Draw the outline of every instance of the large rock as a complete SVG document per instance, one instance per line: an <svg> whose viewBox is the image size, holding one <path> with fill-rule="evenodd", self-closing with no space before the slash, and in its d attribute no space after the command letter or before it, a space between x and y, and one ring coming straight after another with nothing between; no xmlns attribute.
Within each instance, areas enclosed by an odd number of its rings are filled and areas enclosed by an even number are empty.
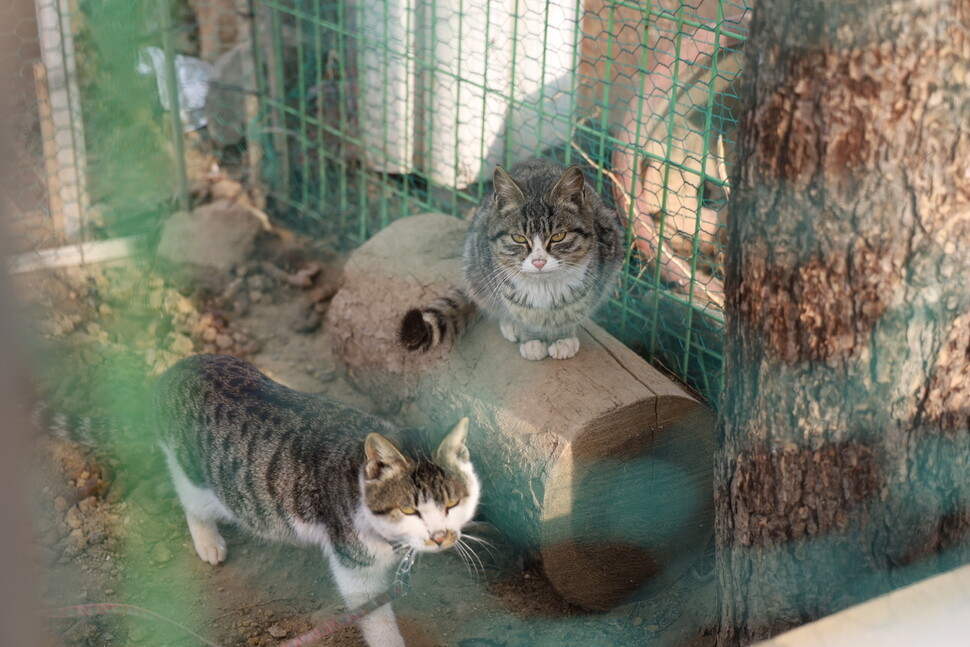
<svg viewBox="0 0 970 647"><path fill-rule="evenodd" d="M224 199L197 207L191 212L177 212L166 221L157 250L159 256L175 264L189 264L199 267L226 272L245 261L252 251L256 237L264 225L253 208L241 202Z"/></svg>
<svg viewBox="0 0 970 647"><path fill-rule="evenodd" d="M428 214L399 220L360 247L345 265L344 285L331 304L327 319L335 356L356 386L373 397L388 413L396 413L414 425L443 431L464 415L472 417L468 444L484 485L481 512L511 540L542 560L546 574L559 593L569 601L591 609L608 609L638 592L666 584L700 553L712 533L713 416L709 410L592 322L580 330L581 351L572 359L531 362L520 357L517 345L505 341L492 321L478 321L453 348L417 357L402 350L395 339L400 318L409 308L429 301L459 280L459 254L467 223L447 216Z"/></svg>

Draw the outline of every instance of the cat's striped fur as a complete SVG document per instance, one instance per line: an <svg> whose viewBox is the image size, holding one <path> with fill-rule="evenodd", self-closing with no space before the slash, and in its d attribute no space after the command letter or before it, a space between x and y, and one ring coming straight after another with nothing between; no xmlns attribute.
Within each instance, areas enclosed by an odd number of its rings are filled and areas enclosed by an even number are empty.
<svg viewBox="0 0 970 647"><path fill-rule="evenodd" d="M575 166L565 169L551 162L533 158L514 166L508 174L499 166L494 173L494 186L476 210L466 236L462 258L463 284L421 308L411 309L400 322L399 341L410 351L423 351L454 342L479 311L498 321L504 337L519 344L522 357L535 360L550 356L561 359L573 356L578 351L577 327L590 316L604 298L623 260L623 233L617 216L586 183L582 170Z"/></svg>
<svg viewBox="0 0 970 647"><path fill-rule="evenodd" d="M91 446L101 446L110 441L120 434L127 434L130 430L130 426L110 418L98 418L59 411L51 406L46 400L39 399L34 404L30 412L30 422L33 427L45 430L58 438L71 440Z"/></svg>
<svg viewBox="0 0 970 647"><path fill-rule="evenodd" d="M451 346L461 334L474 320L478 314L474 304L469 301L462 289L452 288L444 295L437 298L421 309L416 308L408 311L401 323L400 332L401 341L409 350L426 351L441 345Z"/></svg>
<svg viewBox="0 0 970 647"><path fill-rule="evenodd" d="M462 527L473 518L481 489L465 446L467 419L461 420L429 457L416 450L403 454L388 438L405 438L405 434L387 421L321 395L296 392L269 379L251 365L228 355L194 355L179 362L158 379L152 394L158 444L162 447L199 557L214 565L226 558L226 546L216 523L229 520L264 538L319 546L328 558L335 581L349 607L355 607L385 591L405 552L439 552L462 542ZM403 642L389 603L358 622L369 647L403 647ZM60 435L99 445L105 440L91 420L40 410L36 414Z"/></svg>

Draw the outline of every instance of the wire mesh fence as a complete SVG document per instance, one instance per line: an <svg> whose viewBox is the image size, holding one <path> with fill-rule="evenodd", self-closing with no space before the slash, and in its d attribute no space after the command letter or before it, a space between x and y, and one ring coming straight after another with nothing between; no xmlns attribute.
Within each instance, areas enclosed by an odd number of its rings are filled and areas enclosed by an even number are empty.
<svg viewBox="0 0 970 647"><path fill-rule="evenodd" d="M611 200L629 227L628 265L599 319L638 352L662 363L712 401L719 391L724 232L746 6L730 2L528 2L472 3L461 0L393 0L351 4L326 0L253 0L264 163L262 169L276 213L290 221L355 245L396 218L432 209L464 217L488 189L492 170L534 155L584 167L598 192Z"/></svg>
<svg viewBox="0 0 970 647"><path fill-rule="evenodd" d="M727 202L745 7L715 0L699 4L565 0L471 3L460 0L389 0L349 3L332 0L174 0L158 3L117 0L15 0L0 11L0 40L4 45L1 100L11 104L16 176L0 189L15 251L41 257L46 250L155 234L173 212L203 208L215 200L213 176L229 175L259 210L309 235L353 248L399 217L434 210L465 218L489 189L493 168L536 156L583 167L593 185L627 224L627 264L598 320L642 355L664 364L713 401L720 388L723 224ZM152 269L132 266L80 277L65 300L95 310L38 319L38 329L53 331L48 364L72 386L64 399L122 413L143 403L144 373L157 373L181 355L203 349L206 336L238 346L245 337L209 312L202 315ZM171 530L152 531L149 522L168 523L168 514L135 521L153 540L126 548L131 590L152 589L152 609L178 619L190 616L185 597L173 594L200 585L180 573L156 586L157 564L168 559L154 537ZM640 622L606 629L597 644L641 644L647 607L630 611ZM522 625L518 644L535 644L536 627L551 632L546 644L563 644L572 625L544 620ZM141 470L138 456L131 472L160 484L158 460ZM67 353L56 340L75 330L84 343ZM485 635L503 611L475 619ZM238 203L236 193L219 198ZM292 599L310 599L302 589Z"/></svg>
<svg viewBox="0 0 970 647"><path fill-rule="evenodd" d="M117 1L91 3L68 0L12 0L4 5L0 28L5 64L0 74L3 91L3 125L11 160L0 191L10 251L21 255L13 261L14 270L37 260L81 262L92 241L112 241L97 255L100 259L127 254L127 236L146 233L173 209L184 172L179 166L181 137L174 137L154 78L144 72L142 59L153 46L160 51L167 36L175 38L175 30L163 28L169 5Z"/></svg>
<svg viewBox="0 0 970 647"><path fill-rule="evenodd" d="M109 0L92 4L67 0L17 0L2 23L11 65L2 73L12 81L20 174L4 197L18 251L154 231L163 215L191 208L207 164L229 165L274 218L311 234L355 246L397 218L433 209L464 218L489 189L492 169L537 156L583 167L596 190L616 208L629 231L626 268L597 319L640 354L665 366L713 402L720 390L723 248L747 6L727 0L585 1L470 3L463 0L391 0L351 3L334 0L190 0L156 4Z"/></svg>

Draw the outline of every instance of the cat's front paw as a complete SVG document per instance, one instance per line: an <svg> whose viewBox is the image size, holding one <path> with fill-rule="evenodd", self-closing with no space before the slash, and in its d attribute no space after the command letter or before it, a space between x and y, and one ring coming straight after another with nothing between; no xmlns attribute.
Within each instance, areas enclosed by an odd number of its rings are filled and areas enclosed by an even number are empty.
<svg viewBox="0 0 970 647"><path fill-rule="evenodd" d="M537 340L530 340L520 344L519 348L521 356L526 359L532 361L536 361L541 360L547 356L547 348L544 342Z"/></svg>
<svg viewBox="0 0 970 647"><path fill-rule="evenodd" d="M519 341L512 324L506 321L500 321L500 329L501 333L505 339L509 341L514 343Z"/></svg>
<svg viewBox="0 0 970 647"><path fill-rule="evenodd" d="M579 341L577 337L570 337L557 340L548 346L548 354L555 359L567 359L572 357L578 352L579 346Z"/></svg>
<svg viewBox="0 0 970 647"><path fill-rule="evenodd" d="M214 523L189 520L189 527L196 552L203 561L215 566L225 560L227 553L225 541Z"/></svg>

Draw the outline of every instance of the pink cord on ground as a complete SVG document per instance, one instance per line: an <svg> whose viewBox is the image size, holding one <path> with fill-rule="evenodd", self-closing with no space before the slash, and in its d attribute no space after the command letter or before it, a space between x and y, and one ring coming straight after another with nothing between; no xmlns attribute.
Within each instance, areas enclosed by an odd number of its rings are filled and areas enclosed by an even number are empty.
<svg viewBox="0 0 970 647"><path fill-rule="evenodd" d="M348 626L382 606L403 595L406 591L404 586L396 583L386 592L353 609L349 612L309 631L284 642L278 647L302 647L333 633L342 628Z"/></svg>

